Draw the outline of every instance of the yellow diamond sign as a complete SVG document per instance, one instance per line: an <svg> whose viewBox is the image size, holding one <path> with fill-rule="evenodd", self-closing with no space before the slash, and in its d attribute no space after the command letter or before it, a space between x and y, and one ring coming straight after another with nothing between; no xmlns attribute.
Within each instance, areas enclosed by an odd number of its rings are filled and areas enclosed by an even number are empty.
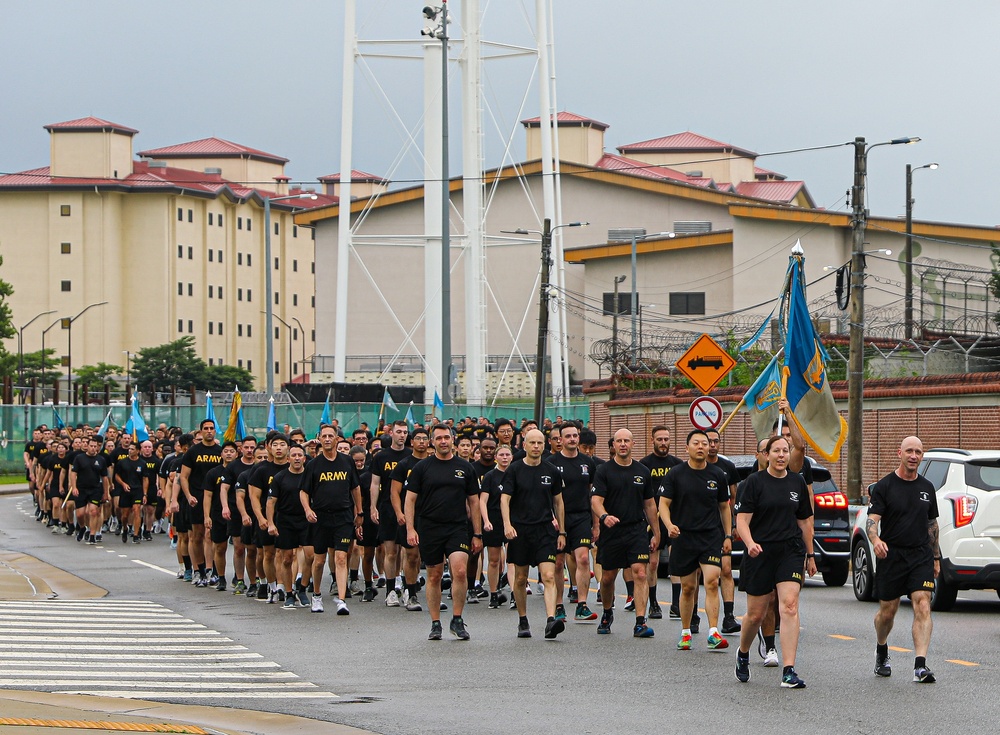
<svg viewBox="0 0 1000 735"><path fill-rule="evenodd" d="M710 393L735 365L736 361L711 337L707 334L702 334L677 362L676 366L679 371L694 383L696 387L704 393Z"/></svg>

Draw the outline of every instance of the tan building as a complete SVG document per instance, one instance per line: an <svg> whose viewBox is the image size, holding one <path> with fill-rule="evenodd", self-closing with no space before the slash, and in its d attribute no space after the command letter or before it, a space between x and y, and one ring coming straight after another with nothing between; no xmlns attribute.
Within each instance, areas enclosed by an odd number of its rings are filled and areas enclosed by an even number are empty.
<svg viewBox="0 0 1000 735"><path fill-rule="evenodd" d="M58 317L71 318L96 303L72 325L72 356L67 331L58 323L46 334L45 347L54 347L66 367L102 362L125 364L124 350L131 352L193 334L199 354L210 364L230 364L250 369L261 388L270 367L276 384L301 376L314 351L313 230L295 225L291 215L296 205L325 205L337 200L320 191L315 199L289 199L273 202L271 238L275 324L274 365L265 366L264 311L265 306L264 199L303 193L288 187L284 158L215 138L139 152L137 161L133 155L134 129L92 117L45 126L51 141L50 165L0 177L0 251L5 259L2 274L16 289L10 301L16 327L27 323L34 315L53 310L24 331L24 352L41 349L42 331ZM5 344L11 353L17 350L16 339Z"/></svg>

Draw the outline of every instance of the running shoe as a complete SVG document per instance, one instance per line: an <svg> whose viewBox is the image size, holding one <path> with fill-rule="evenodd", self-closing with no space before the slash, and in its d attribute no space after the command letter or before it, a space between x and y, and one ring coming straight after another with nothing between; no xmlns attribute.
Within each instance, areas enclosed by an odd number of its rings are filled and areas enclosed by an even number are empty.
<svg viewBox="0 0 1000 735"><path fill-rule="evenodd" d="M75 532L78 536L77 540L80 540L82 537L82 529L79 529L72 525L68 525L66 529L65 534L66 536L73 536Z"/></svg>
<svg viewBox="0 0 1000 735"><path fill-rule="evenodd" d="M611 630L611 626L614 620L614 614L612 609L605 609L601 617L601 620L597 629L597 634L610 634Z"/></svg>
<svg viewBox="0 0 1000 735"><path fill-rule="evenodd" d="M662 619L662 610L657 600L651 598L649 605L648 618L653 619Z"/></svg>
<svg viewBox="0 0 1000 735"><path fill-rule="evenodd" d="M693 612L691 622L690 629L692 634L698 634L700 629L700 618L697 613L698 612Z"/></svg>
<svg viewBox="0 0 1000 735"><path fill-rule="evenodd" d="M96 545L97 541L96 537L90 537L92 538L88 539L86 543L89 545Z"/></svg>
<svg viewBox="0 0 1000 735"><path fill-rule="evenodd" d="M388 594L385 599L385 606L390 607L400 607L400 601L398 596L395 590L391 590Z"/></svg>
<svg viewBox="0 0 1000 735"><path fill-rule="evenodd" d="M317 594L313 594L311 602L311 612L316 613L320 613L324 612L324 607L322 597Z"/></svg>
<svg viewBox="0 0 1000 735"><path fill-rule="evenodd" d="M379 576L376 582L376 588L379 589L384 588L386 583L385 578L381 576Z"/></svg>
<svg viewBox="0 0 1000 735"><path fill-rule="evenodd" d="M178 545L178 541L176 537L175 537L171 539L170 544L170 549L176 549Z"/></svg>
<svg viewBox="0 0 1000 735"><path fill-rule="evenodd" d="M517 638L532 638L529 622L525 619L519 621L517 632Z"/></svg>
<svg viewBox="0 0 1000 735"><path fill-rule="evenodd" d="M245 590L245 594L247 598L251 598L256 599L256 597L259 586L257 582L252 582Z"/></svg>
<svg viewBox="0 0 1000 735"><path fill-rule="evenodd" d="M800 689L806 688L806 683L796 673L793 668L789 668L782 676L781 684L781 688Z"/></svg>
<svg viewBox="0 0 1000 735"><path fill-rule="evenodd" d="M563 622L567 619L567 615L565 607L563 604L557 604L555 612L555 619Z"/></svg>
<svg viewBox="0 0 1000 735"><path fill-rule="evenodd" d="M350 614L346 601L342 599L336 599L336 614L339 616L346 616Z"/></svg>
<svg viewBox="0 0 1000 735"><path fill-rule="evenodd" d="M282 610L296 610L299 606L296 597L293 595L288 595L284 603L281 607Z"/></svg>
<svg viewBox="0 0 1000 735"><path fill-rule="evenodd" d="M678 640L677 645L677 650L690 650L692 643L692 636L689 634L684 634L682 633Z"/></svg>
<svg viewBox="0 0 1000 735"><path fill-rule="evenodd" d="M227 582L225 578L219 578L218 582L214 585L214 589L221 592L226 591L227 587Z"/></svg>
<svg viewBox="0 0 1000 735"><path fill-rule="evenodd" d="M488 598L490 594L488 590L484 589L481 584L477 584L474 589L474 592L477 598L482 599Z"/></svg>
<svg viewBox="0 0 1000 735"><path fill-rule="evenodd" d="M85 529L81 527L82 528L78 528L76 534L76 538L77 542L83 541L82 540L84 536L85 530Z"/></svg>
<svg viewBox="0 0 1000 735"><path fill-rule="evenodd" d="M206 575L202 575L201 579L196 585L197 587L202 588L207 588L210 584L209 577Z"/></svg>
<svg viewBox="0 0 1000 735"><path fill-rule="evenodd" d="M97 543L102 543L102 535L103 534L99 533L96 535L96 539L92 537L90 542Z"/></svg>
<svg viewBox="0 0 1000 735"><path fill-rule="evenodd" d="M526 594L528 595L532 595L533 593L531 586L529 581L529 583L526 583Z"/></svg>
<svg viewBox="0 0 1000 735"><path fill-rule="evenodd" d="M627 597L625 605L623 609L627 612L635 612L635 604L633 596L629 595Z"/></svg>
<svg viewBox="0 0 1000 735"><path fill-rule="evenodd" d="M416 594L411 594L408 599L404 607L407 611L420 612L422 611L422 607L418 599Z"/></svg>
<svg viewBox="0 0 1000 735"><path fill-rule="evenodd" d="M123 544L128 542L129 534L128 529L129 528L125 527L121 529L121 536Z"/></svg>
<svg viewBox="0 0 1000 735"><path fill-rule="evenodd" d="M713 633L708 636L707 641L708 648L712 650L720 650L728 648L728 641L723 637L717 633Z"/></svg>
<svg viewBox="0 0 1000 735"><path fill-rule="evenodd" d="M350 581L348 587L350 592L354 594L361 594L363 590L359 579L355 579Z"/></svg>
<svg viewBox="0 0 1000 735"><path fill-rule="evenodd" d="M151 533L148 529L144 529L142 533L142 540L147 541L151 541L152 537Z"/></svg>
<svg viewBox="0 0 1000 735"><path fill-rule="evenodd" d="M578 603L575 613L575 620L581 622L586 622L596 620L599 616L589 608L585 603Z"/></svg>
<svg viewBox="0 0 1000 735"><path fill-rule="evenodd" d="M890 658L888 653L883 656L876 652L874 672L877 676L884 677L890 677L892 672L891 669Z"/></svg>
<svg viewBox="0 0 1000 735"><path fill-rule="evenodd" d="M652 638L654 635L654 630L644 623L642 624L636 624L633 629L633 637L640 638Z"/></svg>
<svg viewBox="0 0 1000 735"><path fill-rule="evenodd" d="M507 573L503 572L500 576L498 585L498 589L502 589L509 586L509 581Z"/></svg>
<svg viewBox="0 0 1000 735"><path fill-rule="evenodd" d="M934 683L936 680L935 676L925 665L914 669L913 681L919 683Z"/></svg>
<svg viewBox="0 0 1000 735"><path fill-rule="evenodd" d="M766 651L763 662L763 666L771 668L779 667L779 659L775 648L771 648Z"/></svg>
<svg viewBox="0 0 1000 735"><path fill-rule="evenodd" d="M268 600L269 596L269 588L267 582L259 582L257 590L256 599L260 601L264 601Z"/></svg>
<svg viewBox="0 0 1000 735"><path fill-rule="evenodd" d="M213 587L218 584L219 580L219 576L213 571L208 576L208 584Z"/></svg>
<svg viewBox="0 0 1000 735"><path fill-rule="evenodd" d="M672 604L669 608L669 619L680 619L680 613L679 608L676 604Z"/></svg>
<svg viewBox="0 0 1000 735"><path fill-rule="evenodd" d="M751 670L749 664L749 656L737 651L735 667L735 676L738 681L742 683L747 683L751 677Z"/></svg>
<svg viewBox="0 0 1000 735"><path fill-rule="evenodd" d="M442 602L441 602L439 606L439 611L444 611L448 610L448 607L446 603Z"/></svg>
<svg viewBox="0 0 1000 735"><path fill-rule="evenodd" d="M132 538L132 543L135 544L140 544L141 542L141 537L137 535L133 535Z"/></svg>
<svg viewBox="0 0 1000 735"><path fill-rule="evenodd" d="M543 595L544 593L544 584L540 581L539 581L536 586L536 587L538 594Z"/></svg>
<svg viewBox="0 0 1000 735"><path fill-rule="evenodd" d="M741 623L737 621L733 615L725 615L723 621L720 631L725 635L729 635L739 633L742 628Z"/></svg>
<svg viewBox="0 0 1000 735"><path fill-rule="evenodd" d="M499 609L500 605L498 594L494 592L490 596L490 600L488 604L488 609Z"/></svg>
<svg viewBox="0 0 1000 735"><path fill-rule="evenodd" d="M466 600L467 604L478 604L479 600L474 590L467 590L467 596Z"/></svg>
<svg viewBox="0 0 1000 735"><path fill-rule="evenodd" d="M442 627L440 621L432 621L431 628L430 632L428 636L428 640L434 641L438 641L442 640Z"/></svg>
<svg viewBox="0 0 1000 735"><path fill-rule="evenodd" d="M300 587L296 593L300 607L304 608L309 606L309 597L304 587Z"/></svg>
<svg viewBox="0 0 1000 735"><path fill-rule="evenodd" d="M200 571L195 570L192 574L190 581L193 586L201 586L202 575ZM189 581L187 575L185 575L185 581Z"/></svg>
<svg viewBox="0 0 1000 735"><path fill-rule="evenodd" d="M516 601L512 595L509 605L509 610L515 610L516 608Z"/></svg>
<svg viewBox="0 0 1000 735"><path fill-rule="evenodd" d="M578 604L578 588L574 586L570 586L568 594L568 599L569 603L574 604Z"/></svg>
<svg viewBox="0 0 1000 735"><path fill-rule="evenodd" d="M452 618L450 625L450 631L457 639L466 641L470 639L470 635L465 625L463 618L459 616Z"/></svg>
<svg viewBox="0 0 1000 735"><path fill-rule="evenodd" d="M377 595L376 589L373 587L367 587L364 592L362 599L362 602L368 603L373 601Z"/></svg>
<svg viewBox="0 0 1000 735"><path fill-rule="evenodd" d="M554 639L565 629L565 624L564 620L557 617L547 620L544 633L544 638L549 640Z"/></svg>
<svg viewBox="0 0 1000 735"><path fill-rule="evenodd" d="M233 593L235 595L242 595L247 592L247 588L245 583L243 580L239 580L234 584Z"/></svg>
<svg viewBox="0 0 1000 735"><path fill-rule="evenodd" d="M183 580L185 572L184 568L182 566L178 571L176 575L176 579L181 580Z"/></svg>

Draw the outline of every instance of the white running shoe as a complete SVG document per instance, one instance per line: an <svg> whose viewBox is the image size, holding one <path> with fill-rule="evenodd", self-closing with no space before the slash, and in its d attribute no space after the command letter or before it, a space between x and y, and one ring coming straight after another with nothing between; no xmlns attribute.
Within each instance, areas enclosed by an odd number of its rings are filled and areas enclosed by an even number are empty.
<svg viewBox="0 0 1000 735"><path fill-rule="evenodd" d="M339 616L343 616L350 615L350 612L346 603L343 599L338 598L336 601L336 614Z"/></svg>
<svg viewBox="0 0 1000 735"><path fill-rule="evenodd" d="M311 602L311 612L316 613L320 613L324 612L324 609L322 597L319 595L313 595Z"/></svg>
<svg viewBox="0 0 1000 735"><path fill-rule="evenodd" d="M390 591L385 600L385 605L388 607L400 607L400 601L398 596L395 590Z"/></svg>
<svg viewBox="0 0 1000 735"><path fill-rule="evenodd" d="M779 659L777 654L776 649L772 648L767 650L765 657L764 656L763 666L768 667L779 667Z"/></svg>

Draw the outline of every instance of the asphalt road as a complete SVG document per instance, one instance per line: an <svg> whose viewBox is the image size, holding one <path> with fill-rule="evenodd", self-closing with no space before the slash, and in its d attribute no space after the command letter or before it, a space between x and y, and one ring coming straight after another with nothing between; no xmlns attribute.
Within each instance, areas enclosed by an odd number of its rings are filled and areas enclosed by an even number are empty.
<svg viewBox="0 0 1000 735"><path fill-rule="evenodd" d="M159 605L214 631L336 697L289 699L235 695L220 705L303 715L384 733L639 732L650 732L679 724L689 734L744 730L761 735L796 730L845 733L889 733L933 731L957 725L971 733L992 731L1000 714L1000 640L996 625L1000 602L995 592L962 592L953 613L937 613L929 663L939 678L934 686L911 683L912 652L892 650L895 675L886 680L873 677L873 604L856 602L849 586L827 589L820 580L808 582L802 596L802 629L797 669L809 686L804 691L779 688L780 669L764 669L752 652L753 676L749 684L737 684L733 675L735 636L727 652L706 651L704 632L696 638L695 651L674 650L680 624L670 620L653 621L654 640L632 639L632 620L617 603L618 618L611 636L597 636L595 624L573 624L555 641L543 640L544 614L539 594L529 598L529 614L536 638L515 639L516 615L507 609L489 610L484 603L468 607L465 616L473 640L428 642L429 615L352 600L350 617L292 611L175 581L176 559L163 536L136 547L113 539L94 549L49 533L22 511L31 504L25 495L0 498L0 549L26 552L109 590L108 601L143 601ZM910 610L904 602L889 645L909 650ZM133 653L117 652L115 641L103 646L109 671L118 662L144 660ZM669 589L661 581L660 600L669 598ZM737 615L745 604L737 595Z"/></svg>

